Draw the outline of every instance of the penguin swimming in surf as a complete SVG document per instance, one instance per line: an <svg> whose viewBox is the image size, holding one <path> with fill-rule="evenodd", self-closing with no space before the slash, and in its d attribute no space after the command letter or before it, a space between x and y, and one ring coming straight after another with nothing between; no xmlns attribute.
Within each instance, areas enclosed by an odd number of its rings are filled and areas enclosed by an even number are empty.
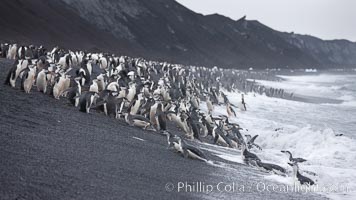
<svg viewBox="0 0 356 200"><path fill-rule="evenodd" d="M255 144L255 141L258 136L258 135L253 136L255 137L251 137L251 135L245 135L246 137L247 145L248 149L250 149L254 147L255 147L260 150L262 150L262 149L259 145Z"/></svg>
<svg viewBox="0 0 356 200"><path fill-rule="evenodd" d="M242 159L246 164L250 164L255 166L257 161L259 161L260 163L261 160L256 154L252 153L247 150L247 147L245 143L243 143L242 146L241 153Z"/></svg>
<svg viewBox="0 0 356 200"><path fill-rule="evenodd" d="M296 181L297 181L302 185L306 185L310 186L315 184L315 182L309 178L300 174L298 164L296 163L288 163L293 169L293 176L295 180Z"/></svg>
<svg viewBox="0 0 356 200"><path fill-rule="evenodd" d="M293 158L292 153L290 151L286 151L282 150L281 152L287 154L289 157L289 161L291 161L293 163L300 163L305 162L308 160L301 158Z"/></svg>
<svg viewBox="0 0 356 200"><path fill-rule="evenodd" d="M285 169L282 167L278 165L269 163L266 163L256 160L256 166L266 171L284 175L286 173L286 169Z"/></svg>

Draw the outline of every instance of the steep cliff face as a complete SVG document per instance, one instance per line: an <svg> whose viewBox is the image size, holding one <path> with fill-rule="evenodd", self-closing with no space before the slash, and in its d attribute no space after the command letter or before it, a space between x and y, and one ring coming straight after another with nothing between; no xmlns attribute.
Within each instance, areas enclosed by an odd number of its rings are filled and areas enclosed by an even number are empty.
<svg viewBox="0 0 356 200"><path fill-rule="evenodd" d="M135 56L142 56L150 59L167 61L186 64L242 68L255 67L263 68L270 67L314 67L356 65L356 44L346 41L325 41L311 37L278 32L256 21L246 20L244 17L236 21L218 14L205 16L196 13L186 8L173 0L31 0L3 0L0 7L0 26L4 31L0 31L0 41L16 41L20 43L32 42L51 45L57 44L63 47L93 49Z"/></svg>
<svg viewBox="0 0 356 200"><path fill-rule="evenodd" d="M329 66L336 65L355 66L356 60L356 43L351 42L346 40L329 40L325 41L318 38L312 36L296 34L292 33L281 33L282 37L289 43L297 47L303 51L309 54L317 61L323 65L331 65Z"/></svg>
<svg viewBox="0 0 356 200"><path fill-rule="evenodd" d="M69 7L63 2L56 0L2 0L0 8L0 41L9 42L16 42L20 44L30 44L45 45L49 47L57 45L68 48L77 49L98 50L102 50L106 51L113 50L117 52L125 52L130 53L131 46L127 40L121 40L115 37L111 34L100 29L90 23L79 16L77 12Z"/></svg>
<svg viewBox="0 0 356 200"><path fill-rule="evenodd" d="M90 23L94 25L103 30L113 33L116 37L120 37L132 40L136 38L134 35L128 28L124 23L128 21L127 17L136 18L142 17L146 14L149 14L149 11L144 7L136 0L117 0L119 1L111 0L62 0L77 11L81 17L85 19Z"/></svg>

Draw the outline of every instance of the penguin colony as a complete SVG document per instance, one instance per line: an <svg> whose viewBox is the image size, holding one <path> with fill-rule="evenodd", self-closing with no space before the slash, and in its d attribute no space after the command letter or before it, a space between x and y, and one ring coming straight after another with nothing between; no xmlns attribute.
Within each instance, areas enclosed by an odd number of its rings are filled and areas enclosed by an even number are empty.
<svg viewBox="0 0 356 200"><path fill-rule="evenodd" d="M233 92L254 92L271 96L284 97L284 91L280 89L268 89L245 80L259 76L248 71L188 66L151 61L147 61L142 58L132 58L125 56L118 56L101 53L90 53L66 50L56 47L49 51L42 47L1 44L0 53L2 57L15 60L13 65L8 73L5 84L15 88L20 80L20 86L23 91L30 93L34 86L40 92L52 96L56 99L65 98L82 112L89 113L94 109L110 117L125 121L128 125L137 127L166 136L169 148L187 158L195 159L206 162L208 159L201 150L186 141L191 140L197 140L203 143L203 139L214 144L241 150L242 159L247 164L265 171L285 175L287 170L275 164L263 162L257 155L250 151L254 148L262 152L262 147L255 143L257 136L243 135L239 130L243 130L238 124L228 121L233 117L238 117L235 108L245 112L247 109L243 94L241 94L241 107L232 104L222 90ZM293 169L295 180L301 184L313 185L314 181L300 174L298 163L307 161L301 158L293 158L289 151L281 151L289 155L289 164ZM172 121L182 132L182 136L173 135L168 129L167 122ZM216 105L226 106L226 115L214 116L214 109ZM199 109L203 101L206 105L208 112L203 112Z"/></svg>

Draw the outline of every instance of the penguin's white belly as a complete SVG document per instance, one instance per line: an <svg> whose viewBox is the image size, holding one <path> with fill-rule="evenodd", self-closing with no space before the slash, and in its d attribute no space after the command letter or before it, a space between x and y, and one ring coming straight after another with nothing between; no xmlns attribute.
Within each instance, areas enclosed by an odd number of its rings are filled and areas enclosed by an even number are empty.
<svg viewBox="0 0 356 200"><path fill-rule="evenodd" d="M89 74L90 76L92 73L92 65L93 64L89 63L88 62L87 67Z"/></svg>
<svg viewBox="0 0 356 200"><path fill-rule="evenodd" d="M211 112L213 111L213 106L211 102L212 101L208 101L206 102L208 110Z"/></svg>
<svg viewBox="0 0 356 200"><path fill-rule="evenodd" d="M107 88L107 90L109 90L115 92L117 91L117 88L115 84L109 84Z"/></svg>
<svg viewBox="0 0 356 200"><path fill-rule="evenodd" d="M206 137L208 133L208 128L207 130L206 126L203 126L202 130L203 129L202 131L203 135L203 137Z"/></svg>
<svg viewBox="0 0 356 200"><path fill-rule="evenodd" d="M90 92L94 92L98 93L99 92L98 89L98 85L93 85L95 84L91 85L89 90Z"/></svg>
<svg viewBox="0 0 356 200"><path fill-rule="evenodd" d="M188 156L193 159L202 160L204 161L205 159L202 158L193 152L188 149L187 152L188 152Z"/></svg>
<svg viewBox="0 0 356 200"><path fill-rule="evenodd" d="M238 146L237 142L236 142L232 140L231 141L233 149L234 148L238 148Z"/></svg>
<svg viewBox="0 0 356 200"><path fill-rule="evenodd" d="M130 103L133 99L135 94L135 92L134 91L130 90L129 89L129 93L128 93L126 98L127 98Z"/></svg>
<svg viewBox="0 0 356 200"><path fill-rule="evenodd" d="M138 102L136 102L132 108L131 111L131 115L133 115L137 114L138 110L140 106L140 103Z"/></svg>
<svg viewBox="0 0 356 200"><path fill-rule="evenodd" d="M229 146L223 138L219 135L218 138L217 143L224 145Z"/></svg>
<svg viewBox="0 0 356 200"><path fill-rule="evenodd" d="M100 80L98 82L98 91L103 91L105 89L105 85L104 81Z"/></svg>
<svg viewBox="0 0 356 200"><path fill-rule="evenodd" d="M157 124L155 116L158 104L156 104L152 106L150 112L150 120L152 124Z"/></svg>
<svg viewBox="0 0 356 200"><path fill-rule="evenodd" d="M29 93L31 89L34 82L34 77L33 75L29 75L28 80L27 78L24 82L24 89L26 93Z"/></svg>
<svg viewBox="0 0 356 200"><path fill-rule="evenodd" d="M43 91L41 92L46 93L46 86L47 88L46 78L44 73L39 73L37 78L36 83L38 91Z"/></svg>
<svg viewBox="0 0 356 200"><path fill-rule="evenodd" d="M139 127L143 128L149 126L149 123L144 121L139 120L135 120L134 118L133 123L133 125Z"/></svg>
<svg viewBox="0 0 356 200"><path fill-rule="evenodd" d="M174 147L176 151L181 153L184 151L180 148L182 147L177 143L174 143Z"/></svg>

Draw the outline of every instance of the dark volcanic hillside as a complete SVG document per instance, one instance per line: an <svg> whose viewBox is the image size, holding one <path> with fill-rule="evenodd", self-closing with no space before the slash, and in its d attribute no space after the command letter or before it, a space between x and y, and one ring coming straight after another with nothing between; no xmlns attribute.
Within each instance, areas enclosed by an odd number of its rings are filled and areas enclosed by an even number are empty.
<svg viewBox="0 0 356 200"><path fill-rule="evenodd" d="M3 0L0 6L0 41L15 41L19 43L35 42L36 44L57 45L65 47L107 51L137 56L180 63L212 66L217 65L225 67L238 67L242 68L251 67L283 67L287 66L296 67L347 66L356 65L356 44L346 41L324 41L308 36L298 36L298 39L293 35L276 31L256 21L242 19L235 21L220 15L214 15L204 16L193 12L173 0L147 0L143 1L135 0Z"/></svg>

